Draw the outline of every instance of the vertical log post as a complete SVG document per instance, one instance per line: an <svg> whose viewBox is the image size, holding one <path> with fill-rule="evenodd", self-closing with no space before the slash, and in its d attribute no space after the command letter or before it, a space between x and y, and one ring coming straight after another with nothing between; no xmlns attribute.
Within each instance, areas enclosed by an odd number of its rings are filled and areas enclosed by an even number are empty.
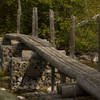
<svg viewBox="0 0 100 100"><path fill-rule="evenodd" d="M54 91L55 83L55 67L51 66L51 81L52 87L51 85L52 89L51 87L52 91Z"/></svg>
<svg viewBox="0 0 100 100"><path fill-rule="evenodd" d="M66 75L62 73L60 74L61 80L61 84L67 83L66 82Z"/></svg>
<svg viewBox="0 0 100 100"><path fill-rule="evenodd" d="M72 15L71 18L72 22L71 26L70 39L70 57L74 58L75 56L75 16Z"/></svg>
<svg viewBox="0 0 100 100"><path fill-rule="evenodd" d="M36 7L33 8L32 23L32 35L38 37L38 12Z"/></svg>
<svg viewBox="0 0 100 100"><path fill-rule="evenodd" d="M54 47L56 47L55 42L55 35L54 34L55 30L54 25L54 11L50 9L49 13L50 19L50 41ZM55 81L55 67L53 66L51 66L51 79L52 87L52 91L54 91Z"/></svg>
<svg viewBox="0 0 100 100"><path fill-rule="evenodd" d="M99 57L98 66L98 71L100 71L100 17L98 17L98 59Z"/></svg>
<svg viewBox="0 0 100 100"><path fill-rule="evenodd" d="M35 36L38 37L38 11L36 7L35 8L35 20L36 32Z"/></svg>
<svg viewBox="0 0 100 100"><path fill-rule="evenodd" d="M17 34L21 33L20 32L21 20L21 4L20 0L18 0L18 8L17 15L18 13L17 18Z"/></svg>
<svg viewBox="0 0 100 100"><path fill-rule="evenodd" d="M50 35L51 39L50 42L54 45L52 46L56 47L55 42L55 38L54 31L55 33L54 22L54 11L50 9L50 13L49 11L50 15Z"/></svg>
<svg viewBox="0 0 100 100"><path fill-rule="evenodd" d="M32 20L32 35L35 36L35 9L33 7L33 11Z"/></svg>

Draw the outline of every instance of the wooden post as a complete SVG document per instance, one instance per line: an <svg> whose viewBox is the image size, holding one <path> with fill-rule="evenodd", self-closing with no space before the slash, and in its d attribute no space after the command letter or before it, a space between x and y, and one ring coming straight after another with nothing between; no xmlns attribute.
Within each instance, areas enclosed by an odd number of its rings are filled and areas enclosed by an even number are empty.
<svg viewBox="0 0 100 100"><path fill-rule="evenodd" d="M98 71L100 71L100 17L98 17L98 59L99 57L98 66Z"/></svg>
<svg viewBox="0 0 100 100"><path fill-rule="evenodd" d="M35 8L35 20L36 32L35 36L38 37L38 11L36 7Z"/></svg>
<svg viewBox="0 0 100 100"><path fill-rule="evenodd" d="M66 82L66 75L62 73L60 74L61 80L61 84L67 83Z"/></svg>
<svg viewBox="0 0 100 100"><path fill-rule="evenodd" d="M70 55L73 59L75 56L75 16L71 16L72 23L71 26L70 39Z"/></svg>
<svg viewBox="0 0 100 100"><path fill-rule="evenodd" d="M50 9L50 35L51 39L50 42L54 45L52 46L56 47L55 42L55 35L54 34L55 30L54 25L54 11Z"/></svg>
<svg viewBox="0 0 100 100"><path fill-rule="evenodd" d="M17 15L18 13L17 18L17 34L21 33L20 32L21 19L21 4L20 0L18 0L18 8Z"/></svg>
<svg viewBox="0 0 100 100"><path fill-rule="evenodd" d="M35 9L33 7L33 11L32 20L32 35L35 36Z"/></svg>
<svg viewBox="0 0 100 100"><path fill-rule="evenodd" d="M50 9L49 15L50 17L50 42L54 45L52 46L56 47L55 42L55 38L54 31L55 33L54 24L54 11ZM51 77L52 87L52 91L54 91L55 81L55 67L53 66L51 66Z"/></svg>
<svg viewBox="0 0 100 100"><path fill-rule="evenodd" d="M32 35L38 37L38 12L36 7L33 8L32 23Z"/></svg>
<svg viewBox="0 0 100 100"><path fill-rule="evenodd" d="M52 91L54 91L55 83L55 67L51 66L51 81L52 87Z"/></svg>

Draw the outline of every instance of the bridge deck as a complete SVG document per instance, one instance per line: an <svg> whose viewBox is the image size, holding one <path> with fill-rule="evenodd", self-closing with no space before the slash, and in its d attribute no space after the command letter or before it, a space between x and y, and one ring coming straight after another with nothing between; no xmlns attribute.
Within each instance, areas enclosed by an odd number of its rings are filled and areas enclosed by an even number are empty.
<svg viewBox="0 0 100 100"><path fill-rule="evenodd" d="M30 49L34 50L41 56L46 60L52 64L50 65L57 67L61 72L70 77L72 77L76 79L78 84L79 85L89 93L95 97L100 100L100 73L94 69L89 67L88 66L81 63L65 55L54 48L48 41L40 39L41 38L32 37L27 35L23 35L19 34L20 35L14 34L7 34L6 36L5 34L5 39L17 40L27 45Z"/></svg>

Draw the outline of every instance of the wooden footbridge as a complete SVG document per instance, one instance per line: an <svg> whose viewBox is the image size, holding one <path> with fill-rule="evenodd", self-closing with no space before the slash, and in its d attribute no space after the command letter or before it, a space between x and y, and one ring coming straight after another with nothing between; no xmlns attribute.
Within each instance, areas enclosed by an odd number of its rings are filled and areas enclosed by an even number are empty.
<svg viewBox="0 0 100 100"><path fill-rule="evenodd" d="M71 44L70 48L71 54L70 52L71 57L68 56L62 53L54 47L55 43L54 34L54 14L53 10L50 10L50 29L51 43L48 41L47 40L38 38L38 19L37 8L33 8L32 25L32 34L33 36L26 35L20 34L20 28L21 6L19 1L18 15L17 20L17 34L7 34L5 35L3 40L3 44L8 44L12 41L10 40L16 40L25 45L30 49L35 52L44 59L48 62L49 62L52 67L52 78L53 80L54 74L54 68L56 67L62 74L62 75L70 77L70 78L74 78L76 81L77 86L79 86L80 90L85 90L85 92L89 94L95 98L99 100L100 100L100 72L99 72L96 70L85 65L74 59L73 60L73 55L75 47L75 37L74 39L75 33L75 18L76 17L72 16L72 21L70 39ZM65 91L63 93L66 95L69 91L68 89L66 94L66 88ZM52 85L54 85L54 82L52 81ZM63 100L67 100L66 97L65 99L61 99ZM73 91L73 89L70 90ZM77 89L74 91L75 92ZM60 99L55 99L58 100ZM70 100L69 98L68 100Z"/></svg>
<svg viewBox="0 0 100 100"><path fill-rule="evenodd" d="M100 100L100 72L98 72L98 71L83 64L78 61L75 60L70 57L69 57L62 53L58 50L53 47L53 45L46 40L41 39L36 37L28 36L30 35L14 34L8 34L4 36L4 40L3 43L9 43L10 40L16 40L26 45L27 46L32 50L36 52L48 62L53 66L55 67L61 72L65 75L71 77L71 78L75 78L77 82L77 86L78 85L88 93L97 99Z"/></svg>

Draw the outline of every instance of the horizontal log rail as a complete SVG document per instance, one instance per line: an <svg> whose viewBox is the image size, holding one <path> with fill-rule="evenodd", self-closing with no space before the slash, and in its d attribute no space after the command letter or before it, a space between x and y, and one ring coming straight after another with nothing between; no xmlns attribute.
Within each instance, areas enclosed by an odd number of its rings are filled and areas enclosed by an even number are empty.
<svg viewBox="0 0 100 100"><path fill-rule="evenodd" d="M47 40L43 40L39 38L35 37L32 37L28 35L16 34L7 34L6 36L5 34L4 40L17 40L29 47L30 49L35 51L46 60L53 66L54 66L62 73L72 78L75 78L77 80L77 84L83 88L83 89L96 98L100 100L100 72L99 72L92 68L88 67L88 66L81 63L80 62L73 59L60 52L54 48L52 44L50 44Z"/></svg>

